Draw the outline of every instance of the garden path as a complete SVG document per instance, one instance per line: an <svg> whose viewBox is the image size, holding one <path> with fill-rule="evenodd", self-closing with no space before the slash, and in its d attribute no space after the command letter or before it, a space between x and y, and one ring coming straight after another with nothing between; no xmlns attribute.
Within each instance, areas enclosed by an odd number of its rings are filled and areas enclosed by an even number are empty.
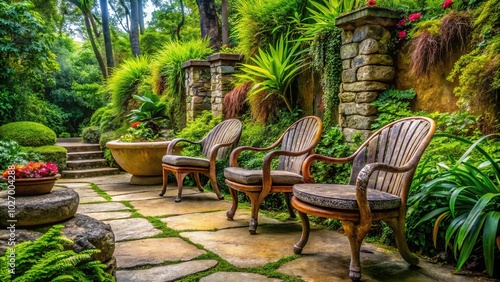
<svg viewBox="0 0 500 282"><path fill-rule="evenodd" d="M177 192L174 184L169 183L165 197L158 197L162 185L146 186L133 186L128 183L129 174L78 179L60 179L56 185L74 189L80 196L79 212L109 223L114 231L116 243L115 255L118 269L116 276L118 282L132 281L137 282L174 281L190 275L207 272L199 281L209 282L224 281L285 281L248 272L248 268L258 269L266 264L280 262L276 272L288 275L287 281L348 281L349 245L346 236L338 232L316 229L311 232L310 240L302 256L294 256L292 248L300 237L301 227L297 221L280 221L260 215L258 235L251 236L248 232L249 209L242 206L238 211L233 221L227 221L225 214L231 204L229 200L219 201L213 192L200 193L195 189L185 188L183 202L173 203ZM423 258L417 269L411 269L396 251L365 242L361 254L363 281L474 281L469 277L453 275L451 268L429 263ZM98 194L91 184L95 185L102 190ZM231 266L234 272L223 272ZM214 268L222 271L209 271Z"/></svg>

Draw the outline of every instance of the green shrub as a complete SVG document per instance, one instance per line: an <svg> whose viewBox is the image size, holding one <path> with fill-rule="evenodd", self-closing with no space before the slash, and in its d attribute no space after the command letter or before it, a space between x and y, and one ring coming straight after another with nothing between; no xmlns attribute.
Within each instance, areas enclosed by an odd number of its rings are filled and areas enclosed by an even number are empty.
<svg viewBox="0 0 500 282"><path fill-rule="evenodd" d="M222 121L222 116L217 116L213 115L210 111L204 111L203 113L192 121L189 121L185 127L175 136L179 138L184 138L188 140L195 141L199 141L211 130L218 124ZM200 146L184 144L187 145L183 148L182 153L184 155L198 157L201 153Z"/></svg>
<svg viewBox="0 0 500 282"><path fill-rule="evenodd" d="M146 78L149 78L151 74L151 61L149 57L143 56L135 57L126 60L115 69L113 75L108 80L107 86L111 94L113 116L118 123L125 119L125 115L134 107L129 104L134 102L132 99L132 95L142 95L144 88L151 89Z"/></svg>
<svg viewBox="0 0 500 282"><path fill-rule="evenodd" d="M112 131L108 131L110 132L103 132L100 137L99 142L100 147L103 152L104 158L108 163L111 167L118 167L113 157L110 149L106 147L106 143L110 141L115 140L121 135L116 132Z"/></svg>
<svg viewBox="0 0 500 282"><path fill-rule="evenodd" d="M51 146L32 147L28 147L25 149L29 152L35 153L41 155L43 160L46 162L51 162L56 164L60 173L65 168L67 160L67 152L66 148L60 146L50 145Z"/></svg>
<svg viewBox="0 0 500 282"><path fill-rule="evenodd" d="M101 132L100 127L96 126L93 126L89 127L83 128L82 135L83 142L88 143L99 143Z"/></svg>
<svg viewBox="0 0 500 282"><path fill-rule="evenodd" d="M59 134L59 138L70 138L71 136L71 134L67 132L63 132Z"/></svg>
<svg viewBox="0 0 500 282"><path fill-rule="evenodd" d="M75 244L68 238L63 236L62 231L63 225L56 225L35 241L27 241L17 244L11 248L8 248L4 255L0 259L0 281L97 281L115 281L115 278L110 274L105 272L106 265L96 260L92 260L92 255L99 253L99 249L89 249L81 251L77 253L72 250L65 250L65 246ZM10 250L15 250L15 273L10 273Z"/></svg>
<svg viewBox="0 0 500 282"><path fill-rule="evenodd" d="M56 142L56 135L54 131L47 127L39 123L32 122L26 121L22 121L18 122L14 122L0 126L0 139L13 140L17 142L22 146L31 146L35 147L37 146L54 145Z"/></svg>
<svg viewBox="0 0 500 282"><path fill-rule="evenodd" d="M101 124L101 120L103 116L104 112L110 108L110 104L107 105L96 110L91 117L90 122L90 126L100 126Z"/></svg>
<svg viewBox="0 0 500 282"><path fill-rule="evenodd" d="M23 149L17 142L13 141L0 140L0 172L6 169L11 164L24 164L30 161L38 161L42 160L42 156L36 153L23 151Z"/></svg>

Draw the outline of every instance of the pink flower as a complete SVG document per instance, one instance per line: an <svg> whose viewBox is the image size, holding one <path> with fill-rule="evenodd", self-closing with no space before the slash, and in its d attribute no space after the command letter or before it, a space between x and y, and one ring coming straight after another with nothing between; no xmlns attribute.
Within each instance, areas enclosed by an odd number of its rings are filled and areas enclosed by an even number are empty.
<svg viewBox="0 0 500 282"><path fill-rule="evenodd" d="M139 121L135 122L131 125L132 128L136 128L140 123Z"/></svg>
<svg viewBox="0 0 500 282"><path fill-rule="evenodd" d="M374 0L368 0L370 1L366 2L366 6L375 6L376 5L376 1Z"/></svg>
<svg viewBox="0 0 500 282"><path fill-rule="evenodd" d="M397 35L397 38L401 40L402 39L404 39L407 35L407 34L406 30L402 30L404 31L400 31Z"/></svg>
<svg viewBox="0 0 500 282"><path fill-rule="evenodd" d="M415 14L411 14L408 16L408 20L411 21L415 21L419 19L422 15L421 13L413 13Z"/></svg>
<svg viewBox="0 0 500 282"><path fill-rule="evenodd" d="M451 7L453 3L453 0L446 0L442 2L442 6L444 9L448 8L452 8Z"/></svg>
<svg viewBox="0 0 500 282"><path fill-rule="evenodd" d="M406 19L402 18L404 19L402 19L397 23L397 27L400 28L402 28L406 23Z"/></svg>

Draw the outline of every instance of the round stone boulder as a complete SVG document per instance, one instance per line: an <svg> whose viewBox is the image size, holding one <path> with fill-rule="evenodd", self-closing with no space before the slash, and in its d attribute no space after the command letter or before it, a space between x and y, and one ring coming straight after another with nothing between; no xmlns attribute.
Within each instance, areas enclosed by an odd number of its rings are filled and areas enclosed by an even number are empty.
<svg viewBox="0 0 500 282"><path fill-rule="evenodd" d="M8 197L7 191L0 192L0 226L9 226L14 222L16 227L20 227L39 226L63 221L75 216L79 202L79 195L72 189L65 188L61 189L53 189L50 193L36 196Z"/></svg>

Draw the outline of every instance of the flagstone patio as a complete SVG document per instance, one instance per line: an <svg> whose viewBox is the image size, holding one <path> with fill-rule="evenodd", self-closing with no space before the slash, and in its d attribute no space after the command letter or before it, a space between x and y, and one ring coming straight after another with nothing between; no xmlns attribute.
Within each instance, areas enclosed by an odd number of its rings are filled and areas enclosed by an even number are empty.
<svg viewBox="0 0 500 282"><path fill-rule="evenodd" d="M284 281L284 280L244 271L248 268L261 267L288 257L290 261L282 264L276 271L289 276L286 281L349 281L348 268L350 255L348 240L344 235L336 231L313 229L309 242L301 256L294 256L292 248L300 237L301 229L300 223L292 220L283 222L261 215L259 219L259 233L254 236L249 235L248 230L249 210L242 205L238 210L233 221L227 221L225 214L231 204L227 195L225 200L219 201L213 192L200 192L194 188L184 188L182 202L174 203L177 192L174 184L170 182L165 197L158 196L162 185L142 186L133 186L129 184L130 174L120 174L112 176L78 179L62 179L57 182L57 187L74 189L80 196L79 212L101 220L110 225L115 235L115 254L118 268L116 276L118 282L133 281L173 281L198 274L197 280L207 282L226 281ZM470 277L452 275L453 269L430 263L423 259L417 268L411 268L400 256L397 251L364 242L361 255L363 281L472 281ZM231 271L209 271L217 268L223 261L233 266ZM92 189L91 184L95 184L110 197L110 201ZM212 259L214 254L221 259ZM158 224L164 224L166 228L159 227Z"/></svg>

